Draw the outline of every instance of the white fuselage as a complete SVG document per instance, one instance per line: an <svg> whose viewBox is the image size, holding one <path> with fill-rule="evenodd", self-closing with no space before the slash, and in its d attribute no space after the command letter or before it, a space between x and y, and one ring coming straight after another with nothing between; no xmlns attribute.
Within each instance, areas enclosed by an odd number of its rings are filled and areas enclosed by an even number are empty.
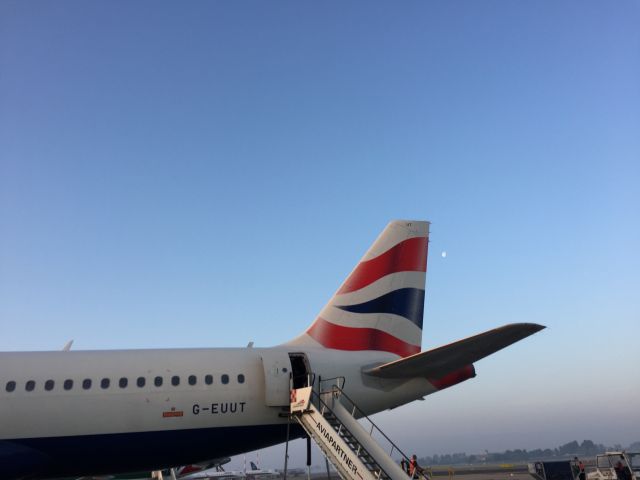
<svg viewBox="0 0 640 480"><path fill-rule="evenodd" d="M282 413L287 404L290 367L288 352L304 353L316 386L323 378L344 377L344 391L368 414L407 403L435 391L434 387L424 378L396 381L370 380L361 373L362 368L396 359L394 354L373 351L351 352L314 348L275 347L268 349L246 348L0 353L0 469L11 477L79 475L160 468L190 463L218 456L227 456L279 443L286 439L287 418ZM297 428L292 428L292 437L302 434ZM156 377L163 379L160 386L155 385Z"/></svg>

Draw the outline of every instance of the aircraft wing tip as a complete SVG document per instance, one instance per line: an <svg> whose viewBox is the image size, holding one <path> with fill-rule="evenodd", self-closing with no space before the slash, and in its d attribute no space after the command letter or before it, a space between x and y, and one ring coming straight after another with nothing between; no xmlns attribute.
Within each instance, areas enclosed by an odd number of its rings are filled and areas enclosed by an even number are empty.
<svg viewBox="0 0 640 480"><path fill-rule="evenodd" d="M535 333L547 328L547 326L545 325L534 323L528 323L524 325L527 325L532 331L532 333Z"/></svg>
<svg viewBox="0 0 640 480"><path fill-rule="evenodd" d="M541 324L524 322L522 323L514 323L505 325L505 327L519 330L524 331L530 331L531 333L535 333L544 329L548 327Z"/></svg>

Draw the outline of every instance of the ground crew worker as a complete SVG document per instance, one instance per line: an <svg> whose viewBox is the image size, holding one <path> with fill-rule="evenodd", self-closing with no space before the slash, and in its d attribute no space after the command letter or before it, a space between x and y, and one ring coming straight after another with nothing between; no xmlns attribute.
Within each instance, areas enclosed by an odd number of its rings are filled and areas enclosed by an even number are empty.
<svg viewBox="0 0 640 480"><path fill-rule="evenodd" d="M402 458L401 462L400 462L402 470L406 473L409 474L409 462L404 458Z"/></svg>
<svg viewBox="0 0 640 480"><path fill-rule="evenodd" d="M579 480L586 480L585 468L583 463L580 459L578 462Z"/></svg>
<svg viewBox="0 0 640 480"><path fill-rule="evenodd" d="M621 461L618 461L615 466L614 469L618 480L630 480L631 476L631 473L628 467L624 466Z"/></svg>
<svg viewBox="0 0 640 480"><path fill-rule="evenodd" d="M422 473L422 468L418 465L417 458L417 457L414 453L414 456L413 454L409 463L409 474L412 478L416 478L418 477L418 473Z"/></svg>
<svg viewBox="0 0 640 480"><path fill-rule="evenodd" d="M573 461L571 464L572 472L574 480L575 479L577 479L580 473L578 464L579 462L578 457L574 457Z"/></svg>

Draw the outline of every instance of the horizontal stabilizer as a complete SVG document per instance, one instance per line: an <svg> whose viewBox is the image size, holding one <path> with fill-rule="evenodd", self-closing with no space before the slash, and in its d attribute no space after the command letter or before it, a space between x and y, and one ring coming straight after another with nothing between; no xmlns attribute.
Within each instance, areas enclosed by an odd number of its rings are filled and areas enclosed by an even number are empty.
<svg viewBox="0 0 640 480"><path fill-rule="evenodd" d="M416 377L439 378L470 365L479 360L535 333L545 328L545 326L531 323L517 323L507 325L440 347L381 365L365 371L364 373L381 378L409 378Z"/></svg>

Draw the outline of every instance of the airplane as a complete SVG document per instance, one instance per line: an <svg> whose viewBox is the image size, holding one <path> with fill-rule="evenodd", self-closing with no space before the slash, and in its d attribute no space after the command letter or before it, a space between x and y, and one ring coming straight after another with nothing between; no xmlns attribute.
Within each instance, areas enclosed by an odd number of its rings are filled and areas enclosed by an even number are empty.
<svg viewBox="0 0 640 480"><path fill-rule="evenodd" d="M272 478L281 476L277 470L273 469L263 469L259 468L253 461L249 461L251 469L247 470L245 469L245 475L250 479L256 480Z"/></svg>
<svg viewBox="0 0 640 480"><path fill-rule="evenodd" d="M196 471L188 472L188 466L179 468L176 472L177 480L196 480L219 479L226 479L230 480L247 478L245 472L241 471L226 470L219 464L214 466Z"/></svg>
<svg viewBox="0 0 640 480"><path fill-rule="evenodd" d="M309 327L294 339L270 348L219 348L27 352L0 352L0 471L5 479L74 477L158 470L172 466L192 464L214 456L225 457L263 448L304 436L304 430L287 419L290 389L310 385L320 389L340 376L344 390L366 415L400 406L475 377L475 362L546 327L530 323L514 323L430 350L421 351L429 222L400 220L390 222Z"/></svg>
<svg viewBox="0 0 640 480"><path fill-rule="evenodd" d="M196 480L219 479L225 479L229 480L242 479L246 478L245 472L241 471L230 470L228 471L221 467L217 468L213 468L194 473L184 477L178 477L178 480L182 479L187 480Z"/></svg>
<svg viewBox="0 0 640 480"><path fill-rule="evenodd" d="M208 478L205 474L205 472L215 473L224 472L223 466L231 461L231 457L225 457L221 458L218 458L195 464L184 465L176 468L174 468L174 474L178 480L191 480L201 478Z"/></svg>
<svg viewBox="0 0 640 480"><path fill-rule="evenodd" d="M231 461L230 457L209 460L201 463L170 468L152 471L130 472L118 474L113 474L93 476L84 476L76 478L62 478L59 480L147 480L152 479L161 480L165 478L169 478L173 480L200 480L210 478L244 478L245 476L243 472L224 471L223 465Z"/></svg>

